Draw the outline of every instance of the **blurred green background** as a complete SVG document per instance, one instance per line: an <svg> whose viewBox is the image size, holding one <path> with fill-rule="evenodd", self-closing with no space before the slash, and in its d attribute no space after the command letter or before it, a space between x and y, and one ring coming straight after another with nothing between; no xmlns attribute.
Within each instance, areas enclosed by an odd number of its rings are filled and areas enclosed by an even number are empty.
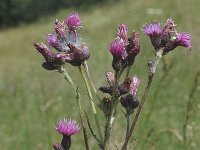
<svg viewBox="0 0 200 150"><path fill-rule="evenodd" d="M131 74L137 74L141 82L138 91L138 97L141 98L142 93L147 82L147 69L146 62L153 57L152 48L149 38L144 35L140 29L146 23L156 20L163 23L171 16L177 24L177 30L186 32L192 34L192 52L180 47L166 56L166 62L169 69L165 72L163 60L159 65L150 94L146 102L137 126L135 146L137 150L178 150L182 149L183 122L184 114L189 95L194 82L195 77L200 68L200 61L199 44L200 30L199 26L200 22L200 0L169 0L165 1L153 0L122 0L117 2L108 0L103 3L91 3L88 1L79 1L75 4L59 6L55 6L55 12L52 7L46 7L49 3L58 5L54 2L71 2L62 0L58 1L48 0L41 1L11 0L0 1L0 23L3 28L0 31L0 140L0 149L9 150L41 150L52 149L52 143L61 140L61 136L55 131L55 123L64 117L73 118L79 120L76 104L72 90L65 81L62 75L54 71L46 71L40 66L44 59L34 48L32 43L44 40L46 34L52 32L53 21L57 18L64 21L66 17L71 11L78 11L83 22L83 30L80 30L80 35L89 45L91 56L88 63L90 68L91 75L97 87L106 84L104 73L112 70L111 64L112 58L107 49L110 42L115 36L118 24L123 23L127 24L130 31L134 30L140 32L142 49L140 54L137 57L134 65L131 70ZM200 146L200 100L199 87L197 87L193 95L189 115L190 116L187 128L188 146L188 150L198 150ZM114 145L122 145L125 132L125 122L124 115L120 112L124 108L119 107L118 113L114 127L111 143L112 149L116 149ZM84 109L90 114L91 108L78 69L67 65L66 68L78 86L80 86L81 98ZM72 137L73 142L72 149L84 149L84 143L81 134ZM4 3L13 2L17 6L2 10ZM97 149L97 145L89 134L91 149ZM104 120L100 111L98 112L101 117L101 125L104 126ZM27 5L29 2L35 2L36 5ZM19 25L10 29L9 25ZM21 12L17 10L19 5L22 10ZM40 13L36 8L44 10ZM30 12L35 13L36 17L32 14L27 13ZM95 123L91 122L94 128ZM18 16L18 12L23 13Z"/></svg>

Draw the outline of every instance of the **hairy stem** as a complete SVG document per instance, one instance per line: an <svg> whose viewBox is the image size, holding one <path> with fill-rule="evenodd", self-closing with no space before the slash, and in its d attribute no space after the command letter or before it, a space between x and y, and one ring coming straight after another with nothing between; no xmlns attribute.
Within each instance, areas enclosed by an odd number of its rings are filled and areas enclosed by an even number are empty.
<svg viewBox="0 0 200 150"><path fill-rule="evenodd" d="M128 66L125 78L128 78L130 72L131 66Z"/></svg>
<svg viewBox="0 0 200 150"><path fill-rule="evenodd" d="M116 100L117 88L119 83L119 79L121 74L121 72L117 72L119 73L115 73L115 82L113 90L114 90L113 93L111 100L111 104L110 106L109 113L106 117L106 122L104 134L104 141L103 150L107 149L108 147L108 145L112 129L112 126L114 122L116 111L116 109L118 102L117 98Z"/></svg>
<svg viewBox="0 0 200 150"><path fill-rule="evenodd" d="M130 129L130 115L131 115L129 111L127 109L126 116L127 124L126 133L125 137L127 137Z"/></svg>
<svg viewBox="0 0 200 150"><path fill-rule="evenodd" d="M83 116L83 112L80 102L80 93L78 91L78 87L77 89L73 81L69 75L68 74L64 67L62 65L61 69L61 73L63 73L64 77L73 89L75 93L76 97L76 101L78 106L79 115L81 123L83 133L85 145L86 150L90 150L89 149L88 139L86 129L84 122Z"/></svg>
<svg viewBox="0 0 200 150"><path fill-rule="evenodd" d="M84 71L80 65L79 70L83 79L88 93L88 97L89 97L92 108L93 113L95 120L99 136L100 136L100 139L102 142L103 138L101 131L99 120L97 115L97 111L96 110L94 101L92 95L88 82Z"/></svg>

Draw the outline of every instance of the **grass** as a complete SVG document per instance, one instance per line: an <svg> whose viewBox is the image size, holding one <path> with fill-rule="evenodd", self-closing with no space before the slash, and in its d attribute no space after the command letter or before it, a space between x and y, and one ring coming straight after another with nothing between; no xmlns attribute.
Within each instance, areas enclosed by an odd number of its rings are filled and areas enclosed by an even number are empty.
<svg viewBox="0 0 200 150"><path fill-rule="evenodd" d="M153 57L151 50L153 49L148 38L144 36L140 30L142 25L155 19L164 23L167 18L173 17L177 24L178 31L184 31L192 34L192 53L182 48L177 48L174 52L167 55L167 62L173 64L169 74L162 80L166 72L163 71L163 63L160 63L149 97L145 105L137 126L137 130L135 135L136 141L136 149L141 150L148 149L177 150L182 149L182 137L184 112L190 91L196 74L200 69L199 65L200 63L199 43L200 31L199 26L200 22L199 17L200 2L197 0L170 0L161 2L158 0L153 0L149 1L141 0L134 1L130 0L125 0L115 4L100 5L84 10L80 10L79 12L84 22L84 30L80 33L90 47L91 57L88 63L94 80L97 87L106 83L104 73L111 70L111 62L112 58L107 49L109 43L114 37L116 33L116 29L119 23L125 23L129 26L129 30L135 30L141 33L142 45L142 50L137 58L134 66L131 70L131 74L137 74L141 81L141 84L138 90L139 99L147 81L147 71L146 62ZM70 10L62 10L53 16L42 18L37 22L29 25L23 25L17 28L0 31L0 140L0 147L5 150L18 149L40 150L45 149L51 149L52 142L59 141L61 137L54 131L55 122L64 117L68 117L78 119L78 114L74 97L72 91L61 75L56 72L49 72L42 69L41 65L43 58L34 50L33 43L39 41L43 40L45 34L52 31L52 23L55 17L63 21ZM190 142L187 149L193 150L197 150L200 145L200 122L198 118L200 117L199 87L192 98L192 108L187 129L187 135ZM83 83L77 69L68 65L67 70L80 87L81 97L84 108L88 113L91 111L88 98L84 93ZM114 129L112 143L118 145L122 144L125 126L125 121L123 116L120 112L120 107ZM72 149L83 149L83 141L80 135L73 137ZM147 13L147 8L156 8L160 9L162 13L153 15ZM97 145L89 134L91 149L96 149ZM149 118L147 124L145 121L151 107L152 103L154 104L152 113ZM105 125L102 118L102 126ZM159 91L156 96L155 91Z"/></svg>

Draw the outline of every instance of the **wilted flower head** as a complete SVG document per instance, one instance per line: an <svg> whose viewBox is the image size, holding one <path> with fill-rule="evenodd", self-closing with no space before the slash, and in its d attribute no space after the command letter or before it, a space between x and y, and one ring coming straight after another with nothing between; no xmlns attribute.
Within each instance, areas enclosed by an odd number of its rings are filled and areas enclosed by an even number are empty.
<svg viewBox="0 0 200 150"><path fill-rule="evenodd" d="M128 66L131 66L134 62L136 56L140 51L140 37L139 33L135 32L134 31L129 39L128 37L128 45L126 46L127 56Z"/></svg>
<svg viewBox="0 0 200 150"><path fill-rule="evenodd" d="M65 37L66 33L66 27L64 22L65 21L61 22L56 19L56 21L54 23L54 28L57 34L61 37Z"/></svg>
<svg viewBox="0 0 200 150"><path fill-rule="evenodd" d="M118 38L117 38L113 41L112 42L109 49L114 58L121 58L123 53L125 49L125 44L123 40L124 39Z"/></svg>
<svg viewBox="0 0 200 150"><path fill-rule="evenodd" d="M107 72L106 75L107 80L109 84L110 85L114 85L115 83L115 77L114 73L110 72Z"/></svg>
<svg viewBox="0 0 200 150"><path fill-rule="evenodd" d="M61 120L57 123L56 128L56 130L61 134L65 136L70 136L78 133L79 131L79 127L75 120L67 119L63 119L65 120Z"/></svg>
<svg viewBox="0 0 200 150"><path fill-rule="evenodd" d="M167 21L164 26L163 28L163 32L169 33L176 32L176 28L175 30L176 25L173 20L174 19L170 18L168 19L167 20Z"/></svg>
<svg viewBox="0 0 200 150"><path fill-rule="evenodd" d="M130 94L135 95L136 95L137 89L138 86L140 82L138 78L135 76L133 76L132 79L132 81L130 85Z"/></svg>
<svg viewBox="0 0 200 150"><path fill-rule="evenodd" d="M78 28L79 26L80 28L82 23L78 14L79 13L72 12L74 13L72 13L67 17L66 22L66 23L71 30L74 30Z"/></svg>
<svg viewBox="0 0 200 150"><path fill-rule="evenodd" d="M89 50L88 52L88 48L86 44L82 44L80 47L76 47L76 46L72 44L68 44L68 46L70 50L70 51L65 53L64 55L63 53L63 56L66 62L67 62L74 66L80 66L85 60L89 59L90 55Z"/></svg>
<svg viewBox="0 0 200 150"><path fill-rule="evenodd" d="M55 57L56 54L51 51L44 43L38 44L40 43L35 43L34 45L36 49L37 50L42 54L47 62L51 62L54 61Z"/></svg>
<svg viewBox="0 0 200 150"><path fill-rule="evenodd" d="M158 23L154 22L154 23L149 25L147 24L143 26L143 32L147 35L151 37L154 36L159 36L160 35L162 31L160 25L160 23Z"/></svg>
<svg viewBox="0 0 200 150"><path fill-rule="evenodd" d="M183 46L183 47L191 49L191 35L190 35L186 33L178 33L176 38L176 42L178 46Z"/></svg>
<svg viewBox="0 0 200 150"><path fill-rule="evenodd" d="M124 24L120 24L118 28L118 29L117 33L118 37L122 38L127 45L128 43L127 44L128 40L127 42L128 39L128 27Z"/></svg>

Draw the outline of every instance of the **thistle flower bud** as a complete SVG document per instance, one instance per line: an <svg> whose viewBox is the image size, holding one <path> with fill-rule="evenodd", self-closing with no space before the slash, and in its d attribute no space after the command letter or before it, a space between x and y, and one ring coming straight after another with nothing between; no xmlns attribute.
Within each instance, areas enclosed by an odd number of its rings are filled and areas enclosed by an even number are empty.
<svg viewBox="0 0 200 150"><path fill-rule="evenodd" d="M86 44L82 44L80 47L76 47L76 46L72 44L68 44L68 46L70 49L71 50L67 53L66 54L64 57L65 61L69 63L74 66L80 66L85 60L89 59L90 55L89 50L88 52L88 48Z"/></svg>
<svg viewBox="0 0 200 150"><path fill-rule="evenodd" d="M118 37L124 40L125 45L128 44L128 27L124 24L120 24L118 28L118 29L117 33Z"/></svg>
<svg viewBox="0 0 200 150"><path fill-rule="evenodd" d="M122 96L120 100L122 106L131 113L133 113L135 108L137 108L139 105L139 101L136 96L137 95L133 95L129 94L125 96Z"/></svg>
<svg viewBox="0 0 200 150"><path fill-rule="evenodd" d="M100 108L103 110L104 114L108 115L109 113L110 108L111 104L111 100L107 97L103 97L103 98L100 104Z"/></svg>
<svg viewBox="0 0 200 150"><path fill-rule="evenodd" d="M62 55L58 54L55 53L50 50L46 45L42 43L42 44L35 43L34 45L37 50L42 54L46 61L46 63L45 61L42 65L42 67L47 70L52 70L59 69L62 64L64 64L64 59Z"/></svg>
<svg viewBox="0 0 200 150"><path fill-rule="evenodd" d="M111 96L113 92L113 86L101 86L99 89L101 92L110 94Z"/></svg>
<svg viewBox="0 0 200 150"><path fill-rule="evenodd" d="M120 95L123 95L128 93L130 88L130 83L131 85L132 79L130 78L126 78L124 82L119 85L118 88L120 92Z"/></svg>
<svg viewBox="0 0 200 150"><path fill-rule="evenodd" d="M61 22L56 19L56 21L54 23L54 28L56 32L59 36L60 37L62 38L66 37L66 29L64 21L62 22Z"/></svg>
<svg viewBox="0 0 200 150"><path fill-rule="evenodd" d="M132 81L130 85L130 94L135 95L136 95L137 89L138 86L140 82L138 78L135 76L133 76L132 79Z"/></svg>
<svg viewBox="0 0 200 150"><path fill-rule="evenodd" d="M164 26L163 28L163 32L169 33L173 33L176 32L176 28L175 30L176 25L173 20L174 19L171 18L167 19L167 21Z"/></svg>
<svg viewBox="0 0 200 150"><path fill-rule="evenodd" d="M47 34L46 37L47 42L53 47L57 49L58 47L58 42L57 38L55 34Z"/></svg>
<svg viewBox="0 0 200 150"><path fill-rule="evenodd" d="M115 77L114 73L110 72L107 72L106 75L107 80L110 86L113 86L115 83Z"/></svg>
<svg viewBox="0 0 200 150"><path fill-rule="evenodd" d="M56 54L51 51L44 43L38 44L39 43L35 43L34 45L36 49L37 50L42 54L47 62L53 62L55 60L55 56Z"/></svg>
<svg viewBox="0 0 200 150"><path fill-rule="evenodd" d="M135 76L133 76L131 80L130 86L129 89L129 93L126 95L121 97L120 101L122 105L125 109L129 110L129 112L133 112L135 108L139 106L139 102L136 95L138 84L139 86L139 79Z"/></svg>
<svg viewBox="0 0 200 150"><path fill-rule="evenodd" d="M128 67L129 66L131 66L134 62L136 56L140 51L140 38L139 33L135 32L133 32L131 37L129 38L128 39L129 44L128 44L126 48L127 54Z"/></svg>
<svg viewBox="0 0 200 150"><path fill-rule="evenodd" d="M111 53L113 56L113 58L117 58L117 59L122 57L122 55L124 52L125 48L125 44L123 40L124 39L118 38L117 38L113 41L112 42L109 49Z"/></svg>

